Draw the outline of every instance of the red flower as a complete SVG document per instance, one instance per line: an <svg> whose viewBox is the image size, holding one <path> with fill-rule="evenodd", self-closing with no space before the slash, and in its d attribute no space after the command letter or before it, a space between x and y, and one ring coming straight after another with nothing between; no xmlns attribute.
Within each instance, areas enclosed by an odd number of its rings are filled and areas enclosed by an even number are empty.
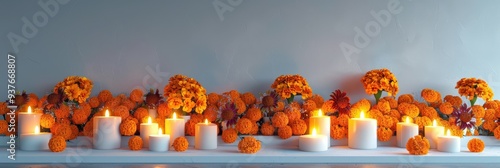
<svg viewBox="0 0 500 168"><path fill-rule="evenodd" d="M350 103L350 99L346 94L346 92L342 92L341 90L337 89L330 95L331 99L329 99L333 101L332 109L339 110L337 111L341 114L348 114L350 111L351 104Z"/></svg>

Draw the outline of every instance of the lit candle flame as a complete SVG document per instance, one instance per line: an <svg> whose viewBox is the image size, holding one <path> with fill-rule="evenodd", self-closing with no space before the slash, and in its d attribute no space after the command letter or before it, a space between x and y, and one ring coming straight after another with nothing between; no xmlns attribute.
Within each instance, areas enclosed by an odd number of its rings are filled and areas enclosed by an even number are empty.
<svg viewBox="0 0 500 168"><path fill-rule="evenodd" d="M436 120L434 118L433 122L433 126L437 126Z"/></svg>
<svg viewBox="0 0 500 168"><path fill-rule="evenodd" d="M106 110L105 113L105 117L109 117L110 116L109 111L110 110Z"/></svg>
<svg viewBox="0 0 500 168"><path fill-rule="evenodd" d="M409 117L406 117L406 123L410 123Z"/></svg>
<svg viewBox="0 0 500 168"><path fill-rule="evenodd" d="M158 135L162 135L162 130L163 129L159 128L158 133Z"/></svg>
<svg viewBox="0 0 500 168"><path fill-rule="evenodd" d="M27 113L32 113L32 111L31 106L28 106Z"/></svg>
<svg viewBox="0 0 500 168"><path fill-rule="evenodd" d="M152 124L152 120L150 116L148 118L148 124Z"/></svg>
<svg viewBox="0 0 500 168"><path fill-rule="evenodd" d="M316 134L316 129L314 128L313 127L311 135L314 136L316 136L317 132Z"/></svg>
<svg viewBox="0 0 500 168"><path fill-rule="evenodd" d="M447 136L451 136L451 133L449 129L448 128L446 135Z"/></svg>
<svg viewBox="0 0 500 168"><path fill-rule="evenodd" d="M363 111L361 111L360 116L360 118L365 118L365 115Z"/></svg>
<svg viewBox="0 0 500 168"><path fill-rule="evenodd" d="M205 119L205 124L208 124L209 123L207 119Z"/></svg>
<svg viewBox="0 0 500 168"><path fill-rule="evenodd" d="M39 134L40 132L39 126L36 126L34 132L35 134Z"/></svg>
<svg viewBox="0 0 500 168"><path fill-rule="evenodd" d="M173 115L173 119L177 119L176 114L175 112Z"/></svg>
<svg viewBox="0 0 500 168"><path fill-rule="evenodd" d="M323 113L321 109L319 109L318 112L318 116L323 116Z"/></svg>

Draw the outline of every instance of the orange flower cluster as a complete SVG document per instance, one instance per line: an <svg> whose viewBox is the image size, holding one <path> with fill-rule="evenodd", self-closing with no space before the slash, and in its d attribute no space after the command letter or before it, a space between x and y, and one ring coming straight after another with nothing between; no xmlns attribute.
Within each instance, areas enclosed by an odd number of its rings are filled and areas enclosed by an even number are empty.
<svg viewBox="0 0 500 168"><path fill-rule="evenodd" d="M196 112L201 114L207 107L207 96L205 88L197 81L193 78L188 77L183 75L177 74L169 79L169 83L164 87L164 96L167 97L167 101L169 108L176 109L182 108L182 110L186 112L190 112L194 109Z"/></svg>
<svg viewBox="0 0 500 168"><path fill-rule="evenodd" d="M297 74L295 75L282 75L275 79L274 83L271 86L271 88L275 89L276 93L283 98L286 99L296 95L302 95L302 99L306 99L312 96L312 90L305 78Z"/></svg>
<svg viewBox="0 0 500 168"><path fill-rule="evenodd" d="M85 102L88 97L90 96L93 85L92 81L89 79L85 77L75 76L69 76L62 81L56 84L56 85L53 90L53 92L57 94L61 93L65 95L70 101L75 101L81 103Z"/></svg>
<svg viewBox="0 0 500 168"><path fill-rule="evenodd" d="M426 88L421 91L421 95L424 100L430 103L433 103L441 100L441 96L440 93L434 90Z"/></svg>
<svg viewBox="0 0 500 168"><path fill-rule="evenodd" d="M143 139L139 136L134 136L130 138L128 142L129 149L134 151L141 150L143 146Z"/></svg>
<svg viewBox="0 0 500 168"><path fill-rule="evenodd" d="M0 135L3 135L8 133L8 124L6 120L0 120Z"/></svg>
<svg viewBox="0 0 500 168"><path fill-rule="evenodd" d="M285 113L281 112L277 112L277 114L276 112L272 118L272 122L273 126L278 128L282 127L287 126L289 121L288 117Z"/></svg>
<svg viewBox="0 0 500 168"><path fill-rule="evenodd" d="M287 125L283 127L279 127L278 130L278 136L282 139L287 139L291 137L293 133L292 130L293 129L289 126Z"/></svg>
<svg viewBox="0 0 500 168"><path fill-rule="evenodd" d="M393 131L391 129L383 127L379 127L377 130L377 136L378 140L383 142L388 141L390 140L393 135Z"/></svg>
<svg viewBox="0 0 500 168"><path fill-rule="evenodd" d="M120 134L126 136L130 136L134 135L137 130L137 124L134 120L130 119L126 119L122 122L121 123L119 129L120 130Z"/></svg>
<svg viewBox="0 0 500 168"><path fill-rule="evenodd" d="M238 134L236 130L232 128L229 128L225 130L222 133L222 139L224 143L232 143L236 141L238 137Z"/></svg>
<svg viewBox="0 0 500 168"><path fill-rule="evenodd" d="M430 146L428 139L419 135L417 135L409 139L406 145L406 148L411 155L425 155L429 152Z"/></svg>
<svg viewBox="0 0 500 168"><path fill-rule="evenodd" d="M305 121L301 119L296 119L298 120L294 120L289 124L292 130L293 135L301 135L305 134L305 131L306 133L308 127Z"/></svg>
<svg viewBox="0 0 500 168"><path fill-rule="evenodd" d="M380 91L384 91L388 92L389 96L397 94L399 89L397 80L394 74L387 69L383 68L385 69L376 69L369 71L362 77L361 82L362 82L364 87L367 94L376 94Z"/></svg>
<svg viewBox="0 0 500 168"><path fill-rule="evenodd" d="M239 133L244 134L248 134L252 131L253 125L254 122L250 121L252 120L245 118L241 118L237 121L236 125L236 129Z"/></svg>
<svg viewBox="0 0 500 168"><path fill-rule="evenodd" d="M275 129L269 122L265 122L267 123L262 124L260 130L262 134L262 135L269 136L274 134L275 130Z"/></svg>
<svg viewBox="0 0 500 168"><path fill-rule="evenodd" d="M175 151L179 152L183 152L187 150L189 145L189 144L188 140L185 137L181 136L183 137L179 137L175 139L172 145L173 146Z"/></svg>
<svg viewBox="0 0 500 168"><path fill-rule="evenodd" d="M60 136L55 136L50 139L48 144L49 148L52 152L61 152L65 150L66 146L66 139L64 137Z"/></svg>
<svg viewBox="0 0 500 168"><path fill-rule="evenodd" d="M484 142L480 139L476 138L472 138L467 144L467 146L470 152L482 152L484 150L485 146Z"/></svg>
<svg viewBox="0 0 500 168"><path fill-rule="evenodd" d="M485 81L481 79L471 78L461 78L457 83L454 89L458 89L458 93L462 96L465 96L467 99L472 100L476 97L482 98L483 100L488 101L492 99L494 94L492 90Z"/></svg>
<svg viewBox="0 0 500 168"><path fill-rule="evenodd" d="M238 144L238 148L241 153L247 153L249 154L258 152L261 148L261 142L257 140L257 139L252 136L247 136L249 137L244 137Z"/></svg>

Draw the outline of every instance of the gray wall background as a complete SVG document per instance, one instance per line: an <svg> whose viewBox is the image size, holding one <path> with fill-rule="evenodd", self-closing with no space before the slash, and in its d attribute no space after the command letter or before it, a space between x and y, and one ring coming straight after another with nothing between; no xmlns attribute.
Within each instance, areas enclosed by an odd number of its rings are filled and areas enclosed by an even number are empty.
<svg viewBox="0 0 500 168"><path fill-rule="evenodd" d="M344 89L355 100L364 97L374 99L365 93L359 80L365 72L372 69L386 67L396 74L400 87L400 93L415 93L419 97L421 89L426 87L439 90L444 94L458 94L454 88L456 81L463 77L479 77L485 79L495 91L500 89L499 62L500 46L500 1L460 1L444 0L440 1L380 0L268 0L115 0L1 0L0 5L0 49L2 53L0 94L7 95L6 69L7 51L17 54L17 89L40 94L49 93L55 84L70 75L84 75L95 81L94 96L99 90L108 89L115 93L128 93L134 88L163 88L171 75L181 73L195 78L203 84L209 92L221 92L234 89L244 92L262 93L269 89L274 79L281 74L300 74L307 78L315 93L319 93L326 98L334 89ZM39 3L56 3L59 9L50 16ZM9 38L9 33L25 38L28 42L17 45L17 51ZM23 17L35 26L38 32L23 32ZM344 54L339 46L343 43L351 45L358 49L356 53ZM371 11L381 14L387 11L391 18L382 17L386 22L379 22ZM390 13L391 5L397 7L398 12ZM363 34L368 38L364 42L358 38ZM218 16L217 9L224 11ZM48 10L56 11L53 5ZM356 32L358 27L363 33Z"/></svg>

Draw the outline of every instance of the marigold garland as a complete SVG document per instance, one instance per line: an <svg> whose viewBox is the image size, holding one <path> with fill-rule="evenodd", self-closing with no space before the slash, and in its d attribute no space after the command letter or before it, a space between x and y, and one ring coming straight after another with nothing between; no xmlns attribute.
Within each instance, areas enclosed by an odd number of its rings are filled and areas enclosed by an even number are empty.
<svg viewBox="0 0 500 168"><path fill-rule="evenodd" d="M484 150L485 146L484 142L480 139L476 138L472 138L467 144L467 146L470 152L482 152Z"/></svg>
<svg viewBox="0 0 500 168"><path fill-rule="evenodd" d="M233 128L229 128L225 130L222 133L222 139L224 143L232 143L236 141L238 137L238 135L237 131Z"/></svg>
<svg viewBox="0 0 500 168"><path fill-rule="evenodd" d="M273 126L278 128L282 127L287 126L289 121L288 117L285 113L281 112L277 112L277 114L276 112L272 118L272 122Z"/></svg>
<svg viewBox="0 0 500 168"><path fill-rule="evenodd" d="M193 78L188 77L183 75L177 74L169 79L169 83L164 87L164 96L169 98L167 100L168 104L175 102L177 104L174 109L178 109L181 105L183 107L182 111L191 112L194 108L194 111L201 114L205 110L207 106L207 96L205 88L197 81Z"/></svg>
<svg viewBox="0 0 500 168"><path fill-rule="evenodd" d="M430 146L428 139L419 135L417 135L409 139L406 145L406 148L411 155L425 155L429 152Z"/></svg>
<svg viewBox="0 0 500 168"><path fill-rule="evenodd" d="M236 129L239 133L244 134L248 134L252 131L253 123L250 119L245 118L241 118L237 121L236 125Z"/></svg>
<svg viewBox="0 0 500 168"><path fill-rule="evenodd" d="M238 144L238 148L241 153L247 153L249 154L258 152L261 148L261 142L257 140L257 139L252 136L247 136L249 137L244 137Z"/></svg>
<svg viewBox="0 0 500 168"><path fill-rule="evenodd" d="M143 146L143 139L139 136L134 136L130 138L128 142L128 146L130 150L134 151L141 150Z"/></svg>
<svg viewBox="0 0 500 168"><path fill-rule="evenodd" d="M261 135L269 136L274 134L275 130L275 129L269 122L265 122L267 123L262 124L260 130L260 132L263 134Z"/></svg>
<svg viewBox="0 0 500 168"><path fill-rule="evenodd" d="M312 96L312 90L305 78L297 74L295 75L282 75L276 78L272 85L271 86L272 90L273 88L279 96L284 99L287 99L289 103L291 103L295 95L302 95L302 99L306 99Z"/></svg>
<svg viewBox="0 0 500 168"><path fill-rule="evenodd" d="M60 136L55 136L50 139L48 144L49 148L52 152L61 152L65 150L66 146L66 139L64 137Z"/></svg>
<svg viewBox="0 0 500 168"><path fill-rule="evenodd" d="M179 152L183 152L187 150L189 145L189 143L187 139L185 137L181 136L181 137L176 138L173 143L172 146L173 146L175 151Z"/></svg>

